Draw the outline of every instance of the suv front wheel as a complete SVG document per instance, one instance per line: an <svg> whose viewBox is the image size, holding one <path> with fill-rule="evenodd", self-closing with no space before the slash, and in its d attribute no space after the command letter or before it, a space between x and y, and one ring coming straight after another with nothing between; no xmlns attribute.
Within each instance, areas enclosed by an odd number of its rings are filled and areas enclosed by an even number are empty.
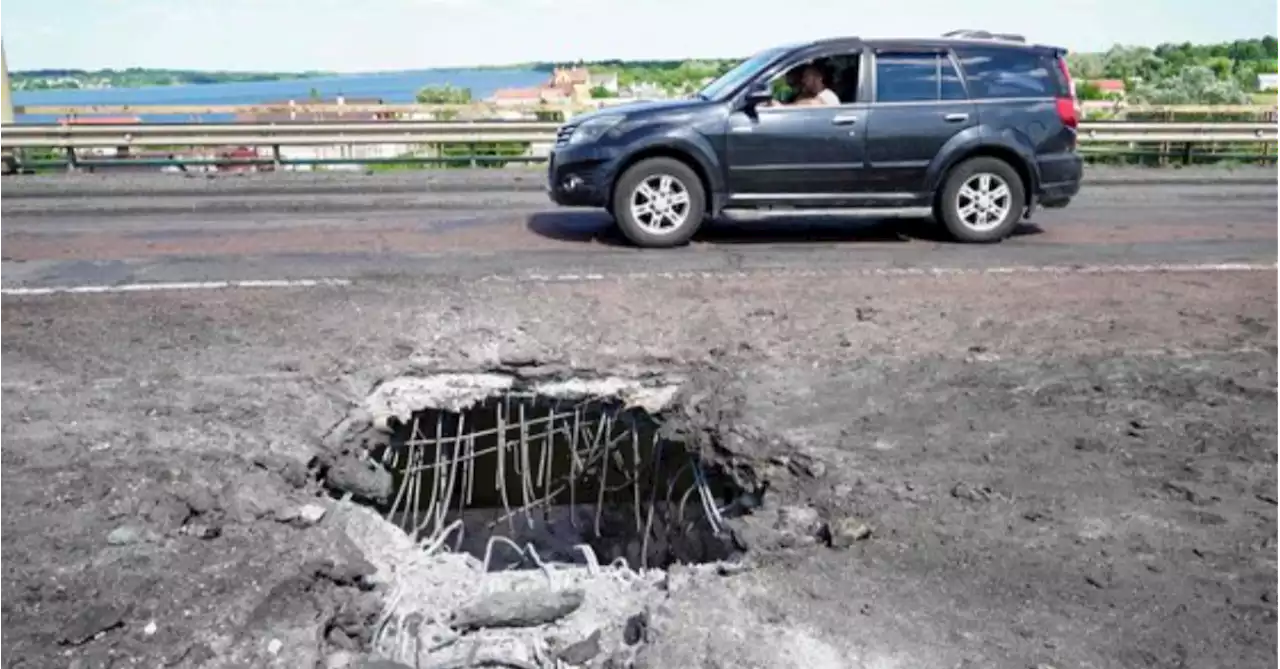
<svg viewBox="0 0 1280 669"><path fill-rule="evenodd" d="M654 248L679 246L687 242L701 225L705 211L705 194L697 174L682 162L669 158L652 158L643 160L626 170L618 181L612 200L612 212L622 233L633 243L642 247Z"/></svg>
<svg viewBox="0 0 1280 669"><path fill-rule="evenodd" d="M978 157L967 160L951 170L940 196L937 213L950 234L959 241L979 243L997 242L1009 236L1017 226L1025 208L1025 191L1021 178L1014 168L998 158Z"/></svg>

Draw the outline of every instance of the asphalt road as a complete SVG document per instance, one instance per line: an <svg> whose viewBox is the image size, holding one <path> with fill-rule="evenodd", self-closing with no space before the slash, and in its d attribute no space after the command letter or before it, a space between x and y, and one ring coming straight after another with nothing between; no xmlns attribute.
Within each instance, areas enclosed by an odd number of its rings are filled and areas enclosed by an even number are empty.
<svg viewBox="0 0 1280 669"><path fill-rule="evenodd" d="M1015 265L1274 262L1276 182L1274 171L1258 169L1134 170L1098 168L1078 200L1065 210L1040 212L1011 239L997 246L972 247L946 243L928 223L866 220L775 220L768 223L719 223L708 226L690 248L642 254L622 243L602 212L554 208L547 200L536 170L494 170L479 174L273 175L198 177L136 175L22 178L6 184L0 211L4 214L3 279L5 288L180 282L436 276L465 279L562 275L759 270L859 271L880 268L983 267Z"/></svg>
<svg viewBox="0 0 1280 669"><path fill-rule="evenodd" d="M662 589L578 581L588 604L553 627L475 632L421 662L434 667L506 633L530 643L563 644L600 630L601 655L639 653L637 667L776 667L789 669L1273 667L1276 642L1276 187L1273 171L1163 173L1097 170L1084 195L1067 210L1042 213L1014 239L976 248L937 242L921 226L842 221L710 230L689 248L651 253L620 246L599 215L549 208L529 174L251 177L224 180L90 177L4 182L2 496L5 666L309 666L349 645L362 655L383 596L409 583L392 568L424 560L418 551L396 552L297 471L324 447L323 435L380 381L400 375L518 369L557 377L670 376L686 383L686 412L716 444L773 483L762 507L741 522L755 564L743 573L673 572ZM839 526L865 524L871 533L843 550L804 541L804 508ZM366 594L332 573L359 569L364 555L390 583ZM311 528L280 521L303 502L324 504L329 515ZM644 608L652 629L636 647L623 645L625 622ZM334 279L322 285L277 283L230 289L191 281ZM493 586L478 574L453 593L466 600ZM80 287L106 294L21 293L22 287ZM421 613L448 618L445 601Z"/></svg>

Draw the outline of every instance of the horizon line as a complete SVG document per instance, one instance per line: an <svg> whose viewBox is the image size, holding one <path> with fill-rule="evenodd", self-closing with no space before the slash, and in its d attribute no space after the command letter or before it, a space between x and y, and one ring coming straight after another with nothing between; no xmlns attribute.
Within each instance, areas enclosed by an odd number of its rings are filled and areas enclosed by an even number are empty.
<svg viewBox="0 0 1280 669"><path fill-rule="evenodd" d="M11 70L10 75L49 70L79 71L88 73L108 70L117 71L134 69L141 70L163 70L179 72L237 74L284 74L363 75L420 71L526 69L541 65L567 66L617 62L622 64L642 62L680 63L694 61L726 61L747 59L751 54L736 56L694 56L663 58L593 58L532 60L501 64L444 65L421 67L354 70L263 69L259 70L250 70L211 68L193 68L133 65L120 67L114 66L88 67L41 67ZM1210 46L1226 44L1247 40L1260 40L1277 37L1269 33L1254 37L1239 37L1232 40L1207 42L1162 42L1152 45L1118 42L1102 51L1078 51L1067 49L1072 54L1104 54L1115 47L1152 49L1165 45L1180 46L1184 44L1195 46Z"/></svg>

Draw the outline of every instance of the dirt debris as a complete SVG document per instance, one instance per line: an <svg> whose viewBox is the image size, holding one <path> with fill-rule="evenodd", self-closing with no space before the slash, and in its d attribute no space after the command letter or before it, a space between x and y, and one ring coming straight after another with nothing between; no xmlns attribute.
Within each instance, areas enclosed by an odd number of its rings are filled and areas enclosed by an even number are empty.
<svg viewBox="0 0 1280 669"><path fill-rule="evenodd" d="M532 627L549 624L573 613L582 605L586 593L578 589L566 590L535 589L522 591L492 592L454 611L450 619L450 625L456 629L467 631L488 628L519 627Z"/></svg>

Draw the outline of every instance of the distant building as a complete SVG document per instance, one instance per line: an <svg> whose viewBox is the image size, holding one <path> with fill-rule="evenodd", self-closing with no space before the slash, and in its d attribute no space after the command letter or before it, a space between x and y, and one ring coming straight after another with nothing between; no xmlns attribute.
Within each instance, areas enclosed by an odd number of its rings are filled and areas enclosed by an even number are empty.
<svg viewBox="0 0 1280 669"><path fill-rule="evenodd" d="M616 95L618 87L616 74L592 75L587 68L576 67L572 68L555 68L548 79L542 86L525 88L507 88L498 90L488 100L500 107L524 107L541 104L556 105L566 105L574 102L583 103L591 100L590 91L596 86L602 86Z"/></svg>
<svg viewBox="0 0 1280 669"><path fill-rule="evenodd" d="M1274 91L1278 89L1277 77L1277 73L1267 73L1257 75L1257 91Z"/></svg>
<svg viewBox="0 0 1280 669"><path fill-rule="evenodd" d="M1109 98L1121 98L1125 96L1126 90L1126 85L1124 81L1120 79L1095 79L1084 81L1089 85L1096 87L1103 95Z"/></svg>
<svg viewBox="0 0 1280 669"><path fill-rule="evenodd" d="M607 72L609 73L589 74L588 84L591 89L601 88L613 95L619 94L619 81L617 72Z"/></svg>
<svg viewBox="0 0 1280 669"><path fill-rule="evenodd" d="M498 89L489 100L501 107L511 107L535 105L541 101L543 90L539 88L510 88Z"/></svg>
<svg viewBox="0 0 1280 669"><path fill-rule="evenodd" d="M566 91L570 91L574 86L581 85L589 85L591 76L589 70L584 67L576 67L572 68L554 68L548 87L557 88Z"/></svg>
<svg viewBox="0 0 1280 669"><path fill-rule="evenodd" d="M646 100L664 99L670 96L662 87L656 84L647 82L645 83L636 83L628 92L630 97L637 99Z"/></svg>
<svg viewBox="0 0 1280 669"><path fill-rule="evenodd" d="M255 106L260 110L236 115L236 122L255 123L272 123L296 121L316 122L367 121L394 120L395 114L383 111L304 111L300 109L310 105L350 105L357 106L380 105L385 102L380 98L338 98L272 101Z"/></svg>

